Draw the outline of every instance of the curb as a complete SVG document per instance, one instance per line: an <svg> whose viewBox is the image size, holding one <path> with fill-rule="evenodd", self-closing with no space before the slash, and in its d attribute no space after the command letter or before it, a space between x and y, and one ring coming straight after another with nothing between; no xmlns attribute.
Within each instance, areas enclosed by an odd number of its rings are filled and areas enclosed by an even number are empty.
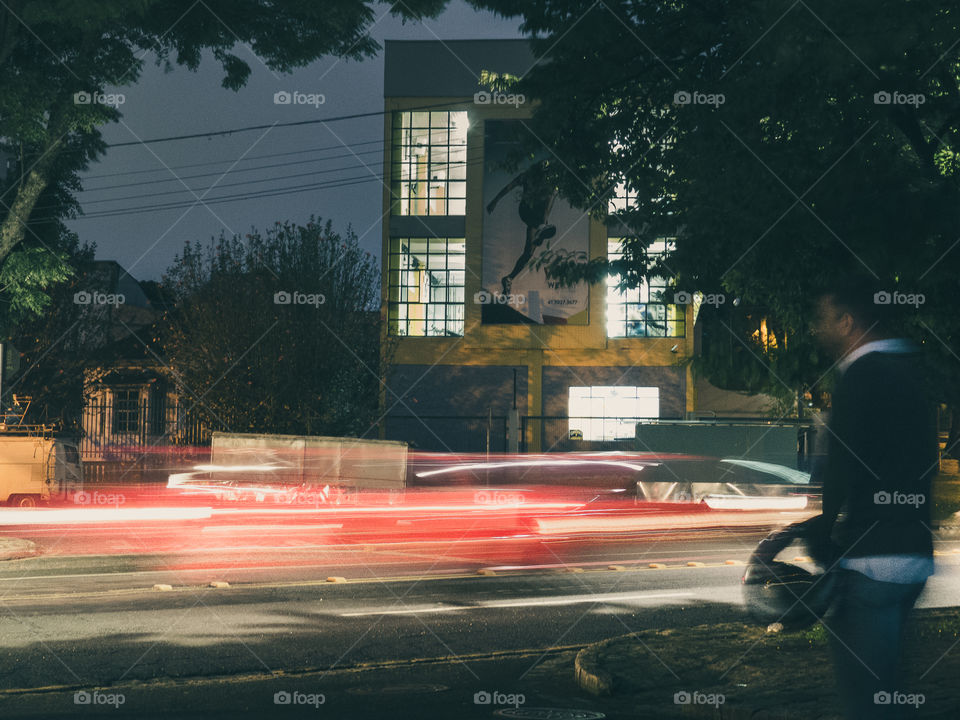
<svg viewBox="0 0 960 720"><path fill-rule="evenodd" d="M36 544L32 541L13 538L2 538L0 541L0 561L7 560L12 560L36 556L40 554Z"/></svg>
<svg viewBox="0 0 960 720"><path fill-rule="evenodd" d="M601 669L600 656L600 651L612 642L621 638L612 638L588 646L582 649L577 653L574 665L576 682L580 688L594 695L601 696L610 695L612 690L612 677L608 673Z"/></svg>

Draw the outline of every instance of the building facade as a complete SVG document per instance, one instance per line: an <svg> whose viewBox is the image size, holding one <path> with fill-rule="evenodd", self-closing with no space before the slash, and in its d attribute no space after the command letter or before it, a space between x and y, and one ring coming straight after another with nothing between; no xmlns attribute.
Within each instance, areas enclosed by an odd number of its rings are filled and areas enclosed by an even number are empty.
<svg viewBox="0 0 960 720"><path fill-rule="evenodd" d="M590 286L564 287L547 276L541 265L556 256L577 260L612 256L620 250L617 231L569 205L537 180L545 164L558 161L545 146L541 156L518 158L514 155L532 109L528 98L486 91L479 81L482 72L522 76L536 61L526 41L386 42L385 87L382 311L390 363L384 391L384 438L405 440L423 449L467 451L510 450L515 432L521 450L540 451L608 448L634 437L637 418L685 419L694 409L693 384L689 367L694 350L694 305L678 305L666 280L620 292L615 278ZM624 192L614 202L630 202Z"/></svg>

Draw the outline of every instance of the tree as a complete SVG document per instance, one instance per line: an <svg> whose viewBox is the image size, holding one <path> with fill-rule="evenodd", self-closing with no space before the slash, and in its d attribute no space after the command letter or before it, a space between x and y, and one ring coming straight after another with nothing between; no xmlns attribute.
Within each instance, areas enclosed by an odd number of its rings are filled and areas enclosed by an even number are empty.
<svg viewBox="0 0 960 720"><path fill-rule="evenodd" d="M32 396L33 402L26 423L31 424L51 424L75 434L81 433L80 420L85 402L85 382L93 377L88 374L96 370L98 358L105 360L101 351L111 342L113 327L111 306L78 302L78 294L110 293L112 289L103 275L96 272L94 261L95 246L80 245L75 236L65 236L58 245L61 249L63 266L74 269L68 277L50 285L45 294L29 286L20 294L24 297L39 296L44 298L44 312L35 312L27 308L8 308L8 315L17 319L9 334L0 336L9 352L13 346L20 354L20 370L17 375L6 379L3 389L3 405L9 405L13 394ZM42 266L53 254L43 249L16 250L4 266L0 277L12 271L12 282L28 283L37 273L36 265ZM18 274L14 271L20 264L19 255L35 252L42 258L29 273Z"/></svg>
<svg viewBox="0 0 960 720"><path fill-rule="evenodd" d="M331 224L312 219L304 226L280 222L262 234L254 230L244 238L221 236L215 245L204 248L188 243L163 278L163 288L173 301L161 342L185 406L212 426L237 431L263 431L300 434L362 435L376 425L383 365L380 351L379 270L374 257L359 248L355 234L349 230L343 238L332 230Z"/></svg>
<svg viewBox="0 0 960 720"><path fill-rule="evenodd" d="M741 302L719 314L706 309L704 330L713 329L713 350L740 349L741 360L705 357L700 363L730 387L758 386L801 391L818 383L831 363L815 349L808 334L813 296L854 273L870 276L890 291L925 295L925 304L911 308L903 325L918 339L936 350L941 362L940 398L960 409L957 379L960 320L952 305L960 263L960 207L958 185L960 162L960 15L953 4L928 1L772 2L592 2L572 0L483 0L474 4L521 18L537 55L549 55L516 84L517 90L537 100L531 133L555 154L554 178L563 195L602 218L617 184L623 184L638 201L615 219L626 226L626 258L621 264L555 265L552 272L561 279L598 279L613 269L634 284L647 273L674 276L680 288L722 293ZM648 270L645 250L653 240L676 237L676 252Z"/></svg>
<svg viewBox="0 0 960 720"><path fill-rule="evenodd" d="M336 0L321 3L310 0L208 0L199 4L190 0L152 0L79 3L56 0L10 0L0 14L0 148L16 159L13 184L0 198L0 265L29 237L45 248L30 226L40 198L55 183L64 191L79 188L78 173L106 150L98 127L121 118L118 99L104 94L104 89L121 87L137 82L146 52L152 52L159 63L197 69L204 51L210 50L224 70L223 86L237 91L251 74L248 64L233 52L239 46L248 46L272 71L287 72L329 54L356 59L371 55L379 46L366 32L375 19L374 3L357 0ZM22 256L15 272L44 279L28 291L33 294L27 305L46 302L35 294L62 277L51 269L65 257L52 246L53 259L37 251ZM445 6L445 0L408 0L391 5L391 12L406 19L436 14ZM7 285L8 293L20 287Z"/></svg>

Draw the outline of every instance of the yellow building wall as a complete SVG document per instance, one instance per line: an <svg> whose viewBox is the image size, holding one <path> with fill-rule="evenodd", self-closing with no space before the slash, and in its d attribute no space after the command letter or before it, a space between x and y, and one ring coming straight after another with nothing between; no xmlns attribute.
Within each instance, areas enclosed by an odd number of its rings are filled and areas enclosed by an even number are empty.
<svg viewBox="0 0 960 720"><path fill-rule="evenodd" d="M531 325L481 324L481 306L471 300L481 288L482 267L483 169L483 121L487 119L522 119L529 116L529 108L512 109L508 106L474 105L471 98L387 98L384 120L384 175L383 208L390 206L392 112L404 110L468 110L471 116L466 149L468 159L466 217L465 329L463 338L431 337L409 337L391 338L394 348L391 364L444 365L525 365L528 369L528 399L524 414L539 415L543 406L541 375L543 366L574 367L578 366L649 367L685 366L686 388L685 405L688 412L694 409L693 383L688 360L694 355L693 305L686 305L684 338L607 338L605 315L606 288L602 283L591 286L589 293L589 321L587 325L545 326ZM386 259L389 255L390 217L388 213L383 220L382 253L382 326L387 333L388 276ZM591 258L606 257L608 234L603 222L590 218L589 249Z"/></svg>

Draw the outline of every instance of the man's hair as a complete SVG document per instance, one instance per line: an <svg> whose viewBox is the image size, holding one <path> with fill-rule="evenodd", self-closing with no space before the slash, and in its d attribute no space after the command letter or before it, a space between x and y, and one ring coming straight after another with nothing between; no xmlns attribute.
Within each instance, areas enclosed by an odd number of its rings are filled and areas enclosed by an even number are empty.
<svg viewBox="0 0 960 720"><path fill-rule="evenodd" d="M882 282L871 277L855 276L848 276L843 282L834 287L825 289L819 293L819 298L829 298L838 309L851 315L856 325L864 331L879 333L889 330L891 323L891 304L883 302L883 294L892 291L892 285L885 286Z"/></svg>

